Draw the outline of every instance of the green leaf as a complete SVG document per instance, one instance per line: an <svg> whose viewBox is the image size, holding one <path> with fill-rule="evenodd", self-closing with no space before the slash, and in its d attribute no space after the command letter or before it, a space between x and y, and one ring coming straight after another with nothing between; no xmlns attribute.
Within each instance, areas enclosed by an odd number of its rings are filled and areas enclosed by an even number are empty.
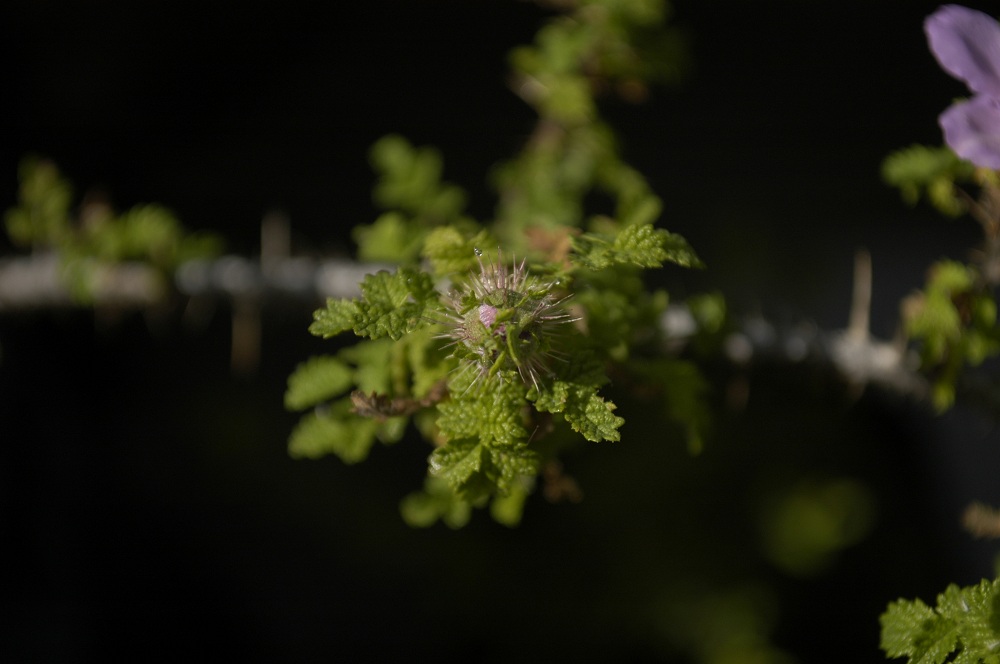
<svg viewBox="0 0 1000 664"><path fill-rule="evenodd" d="M374 442L379 425L376 421L349 415L310 413L303 417L292 433L289 442L289 453L294 458L318 458L330 454L338 456L344 463L351 464L362 461L367 457Z"/></svg>
<svg viewBox="0 0 1000 664"><path fill-rule="evenodd" d="M665 260L686 267L701 267L702 263L683 237L661 229L656 229L650 224L627 226L610 239L606 234L586 233L574 241L577 263L590 269L601 270L614 266L630 265L646 268L660 268Z"/></svg>
<svg viewBox="0 0 1000 664"><path fill-rule="evenodd" d="M685 238L676 234L661 230L662 236L662 251L664 256L663 260L674 263L682 267L699 268L704 267L704 263L699 259Z"/></svg>
<svg viewBox="0 0 1000 664"><path fill-rule="evenodd" d="M615 239L614 248L618 255L616 260L647 268L661 267L664 261L670 261L685 267L701 266L701 262L683 237L661 229L656 229L650 224L625 227Z"/></svg>
<svg viewBox="0 0 1000 664"><path fill-rule="evenodd" d="M974 273L970 267L957 261L944 260L936 263L932 266L930 279L928 285L928 290L948 295L970 289L974 283L975 277Z"/></svg>
<svg viewBox="0 0 1000 664"><path fill-rule="evenodd" d="M839 552L856 543L865 537L874 522L874 502L869 489L863 484L848 477L827 481L800 480L792 486L769 488L759 514L759 538L761 550L770 562L789 575L803 577L817 574L831 567Z"/></svg>
<svg viewBox="0 0 1000 664"><path fill-rule="evenodd" d="M587 326L591 342L604 353L618 361L627 359L631 343L634 337L634 327L638 306L644 296L638 294L634 297L609 287L583 289L574 296L574 304L583 307L587 314ZM620 284L624 286L626 281L622 280Z"/></svg>
<svg viewBox="0 0 1000 664"><path fill-rule="evenodd" d="M590 82L583 76L568 74L543 77L543 84L544 93L540 100L539 110L542 115L548 117L561 124L572 125L584 124L596 117L596 109L590 87Z"/></svg>
<svg viewBox="0 0 1000 664"><path fill-rule="evenodd" d="M363 341L343 349L337 354L341 359L356 367L354 379L358 390L366 394L374 392L380 394L390 394L393 390L394 364L392 360L394 351L398 345L388 339L371 340Z"/></svg>
<svg viewBox="0 0 1000 664"><path fill-rule="evenodd" d="M939 616L929 607L920 600L909 600L901 599L895 602L890 603L880 619L881 626L880 647L886 652L887 656L893 658L913 655L916 650L915 641L916 637L925 633L929 627L939 621ZM954 648L954 642L948 646L946 654Z"/></svg>
<svg viewBox="0 0 1000 664"><path fill-rule="evenodd" d="M17 207L9 209L5 214L6 230L15 244L22 246L54 246L68 240L70 235L69 212L73 194L71 184L63 178L55 164L50 161L36 157L28 157L19 162L18 173L20 183Z"/></svg>
<svg viewBox="0 0 1000 664"><path fill-rule="evenodd" d="M594 442L607 441L615 442L620 440L619 428L624 424L624 419L613 414L615 407L614 402L607 401L596 394L596 390L592 388L582 389L578 388L572 398L567 400L564 416L574 430L583 435L586 439Z"/></svg>
<svg viewBox="0 0 1000 664"><path fill-rule="evenodd" d="M620 440L619 428L624 424L624 419L613 414L615 407L613 403L605 400L597 394L597 387L593 385L571 383L557 380L548 385L543 386L539 392L533 392L529 397L534 396L535 406L539 411L561 414L574 430L593 442L609 441L614 442Z"/></svg>
<svg viewBox="0 0 1000 664"><path fill-rule="evenodd" d="M314 321L308 330L313 334L327 339L351 328L358 335L377 339L387 336L396 341L405 334L431 322L423 318L425 308L437 298L430 275L410 268L402 268L393 274L383 270L373 274L366 275L361 285L362 296L360 300L328 299L326 308L314 312Z"/></svg>
<svg viewBox="0 0 1000 664"><path fill-rule="evenodd" d="M395 210L381 215L371 224L358 226L353 229L352 236L358 246L358 258L363 261L372 262L406 263L414 261L419 255L425 231L420 226Z"/></svg>
<svg viewBox="0 0 1000 664"><path fill-rule="evenodd" d="M462 274L474 271L478 268L476 248L489 247L495 244L490 238L488 233L484 229L471 237L467 237L457 229L451 226L438 227L429 233L425 241L422 256L430 261L433 272L436 276L442 277L455 274Z"/></svg>
<svg viewBox="0 0 1000 664"><path fill-rule="evenodd" d="M664 261L670 261L688 267L701 264L684 238L662 229L656 229L650 224L625 227L615 240L615 248L633 264L649 268L661 266Z"/></svg>
<svg viewBox="0 0 1000 664"><path fill-rule="evenodd" d="M543 386L541 390L529 394L529 398L534 401L535 408L541 412L556 413L562 413L565 409L566 403L570 396L572 384L565 381L553 381L549 384Z"/></svg>
<svg viewBox="0 0 1000 664"><path fill-rule="evenodd" d="M439 520L454 529L463 527L471 517L471 504L456 494L445 480L430 476L425 479L424 489L410 494L400 502L400 512L405 522L412 527L429 527Z"/></svg>
<svg viewBox="0 0 1000 664"><path fill-rule="evenodd" d="M476 440L471 438L450 440L445 446L436 448L429 458L429 467L431 475L445 480L457 492L463 491L467 486L472 478L482 471L489 458L489 453L486 447Z"/></svg>
<svg viewBox="0 0 1000 664"><path fill-rule="evenodd" d="M396 341L405 334L428 322L422 318L425 310L434 293L433 283L429 274L401 267L396 273L381 271L373 275L367 275L361 285L362 299L358 302L354 328L356 334L374 339L387 336Z"/></svg>
<svg viewBox="0 0 1000 664"><path fill-rule="evenodd" d="M508 495L515 481L522 476L534 476L538 471L540 460L536 452L523 445L500 445L488 446L473 439L458 439L434 450L429 459L431 475L445 479L453 490L471 502L477 502L493 494Z"/></svg>
<svg viewBox="0 0 1000 664"><path fill-rule="evenodd" d="M659 217L662 211L662 201L656 196L647 191L645 181L641 181L641 185L632 185L636 187L641 187L643 195L635 196L635 200L623 200L618 213L618 217L623 226L627 227L653 224Z"/></svg>
<svg viewBox="0 0 1000 664"><path fill-rule="evenodd" d="M998 582L983 580L977 585L961 589L955 585L951 585L938 598L938 610L941 615L951 619L958 625L959 639L965 651L978 654L981 660L988 654L995 656L1000 647L1000 633L996 628L997 617L994 612L998 595L997 590Z"/></svg>
<svg viewBox="0 0 1000 664"><path fill-rule="evenodd" d="M329 338L354 328L356 319L359 313L359 308L356 301L344 299L338 300L328 298L326 308L314 311L314 321L309 328L309 332L314 335L325 338Z"/></svg>
<svg viewBox="0 0 1000 664"><path fill-rule="evenodd" d="M923 194L930 203L944 215L954 218L966 211L967 203L958 193L954 183L971 180L975 168L972 164L959 158L947 147L929 147L922 145L916 145L890 154L882 163L882 178L886 183L897 187L907 203L913 206Z"/></svg>
<svg viewBox="0 0 1000 664"><path fill-rule="evenodd" d="M924 345L923 354L928 361L935 363L942 361L948 354L951 347L962 339L963 333L962 317L955 304L956 295L966 292L972 286L973 276L969 268L961 263L950 261L940 261L934 265L924 294L911 298L904 322L906 332L910 338L921 340Z"/></svg>
<svg viewBox="0 0 1000 664"><path fill-rule="evenodd" d="M584 267L595 270L601 270L610 267L618 262L613 249L613 240L603 234L587 233L571 241L575 252L574 262Z"/></svg>
<svg viewBox="0 0 1000 664"><path fill-rule="evenodd" d="M909 148L892 153L882 163L882 176L886 183L899 188L904 199L909 204L915 204L922 194L941 212L948 216L957 216L966 210L966 202L956 193L955 182L969 180L974 172L974 166L969 162L959 159L949 148L914 145Z"/></svg>
<svg viewBox="0 0 1000 664"><path fill-rule="evenodd" d="M918 599L912 601L901 599L889 605L881 617L881 647L889 657L907 657L911 664L941 664L946 661L974 663L997 662L1000 645L1000 616L998 612L998 588L1000 580L990 581L984 580L975 586L961 588L953 584L938 596L936 609L932 609ZM957 655L950 659L957 649Z"/></svg>
<svg viewBox="0 0 1000 664"><path fill-rule="evenodd" d="M440 414L437 422L442 434L450 440L459 439L477 439L484 445L488 446L517 444L528 436L521 422L521 411L524 405L523 386L514 380L506 381L494 378L478 389L473 388L437 406Z"/></svg>
<svg viewBox="0 0 1000 664"><path fill-rule="evenodd" d="M373 195L377 203L384 208L394 208L421 217L422 224L446 223L457 218L465 204L465 194L456 186L441 182L442 162L440 154L432 148L415 148L404 138L393 134L382 138L373 145L370 152L370 161L380 176Z"/></svg>
<svg viewBox="0 0 1000 664"><path fill-rule="evenodd" d="M434 328L429 327L413 332L405 338L406 348L406 356L412 377L411 393L420 399L436 388L440 381L446 380L448 376L456 368L456 361L443 346L441 340L434 332Z"/></svg>
<svg viewBox="0 0 1000 664"><path fill-rule="evenodd" d="M341 360L332 356L316 356L298 366L288 380L288 388L283 399L286 409L299 411L319 404L342 394L352 386L354 381L354 371Z"/></svg>
<svg viewBox="0 0 1000 664"><path fill-rule="evenodd" d="M123 214L119 221L121 229L121 244L122 258L140 258L147 257L160 264L171 265L174 261L182 233L181 226L174 214L162 206L151 204L135 206Z"/></svg>
<svg viewBox="0 0 1000 664"><path fill-rule="evenodd" d="M907 183L926 183L944 174L959 173L972 175L970 165L959 158L948 147L932 147L921 145L915 145L894 152L884 159L882 166L882 175L887 183L898 186Z"/></svg>
<svg viewBox="0 0 1000 664"><path fill-rule="evenodd" d="M520 524L525 504L530 492L524 483L514 483L508 495L495 497L490 503L490 513L495 521L509 527L514 527Z"/></svg>

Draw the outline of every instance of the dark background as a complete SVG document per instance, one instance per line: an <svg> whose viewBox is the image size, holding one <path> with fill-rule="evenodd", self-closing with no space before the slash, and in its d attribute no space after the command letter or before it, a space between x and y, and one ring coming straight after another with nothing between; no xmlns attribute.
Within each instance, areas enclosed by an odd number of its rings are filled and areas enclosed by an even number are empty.
<svg viewBox="0 0 1000 664"><path fill-rule="evenodd" d="M621 409L628 421L622 444L586 447L566 461L588 495L581 505L551 505L535 496L519 529L510 532L479 513L463 531L407 529L398 518L398 499L419 485L427 449L416 439L380 448L361 466L289 460L284 442L296 419L280 407L285 378L298 361L333 347L308 336L309 306L265 310L261 367L252 377L229 372L229 313L223 305L200 331L183 328L178 310L153 321L137 313L108 321L83 310L0 316L0 537L9 556L2 576L0 646L24 661L127 661L152 656L299 661L435 656L451 661L599 660L684 661L672 631L686 607L678 582L724 589L756 578L776 594L774 642L805 661L879 661L877 615L899 595L930 600L950 582L969 584L992 574L992 546L973 542L957 528L958 512L971 499L1000 502L995 481L997 438L989 421L965 411L938 418L896 396L868 392L859 400L824 368L759 365L750 372L751 398L746 411L722 415L707 453L691 459L676 435L644 432L641 406ZM490 165L513 154L531 129L533 115L504 86L506 50L529 40L548 13L526 2L436 0L341 3L12 1L0 8L0 90L5 119L0 127L0 203L14 204L17 160L31 151L52 158L81 191L106 190L119 208L154 200L173 209L189 229L218 230L237 254L257 252L260 216L275 206L289 212L301 252L350 252L349 228L373 219L366 148L389 131L442 149L446 178L471 190L473 214L488 219L492 203L484 182ZM693 68L681 85L656 91L642 107L611 103L604 110L621 134L624 153L665 200L663 226L687 236L710 267L697 275L669 269L660 277L677 296L718 288L738 314L762 313L784 325L808 320L828 330L846 325L854 249L870 248L875 268L874 332L892 335L899 299L921 283L928 262L945 255L961 258L978 237L971 221L944 221L924 207L908 208L879 180L879 162L888 152L915 143L940 144L936 115L965 90L940 70L926 49L921 23L937 4L910 0L866 2L691 0L675 3L676 22L690 37ZM880 517L872 536L823 576L789 580L752 555L751 499L773 473L860 477L876 489ZM712 367L719 392L733 377L731 368Z"/></svg>

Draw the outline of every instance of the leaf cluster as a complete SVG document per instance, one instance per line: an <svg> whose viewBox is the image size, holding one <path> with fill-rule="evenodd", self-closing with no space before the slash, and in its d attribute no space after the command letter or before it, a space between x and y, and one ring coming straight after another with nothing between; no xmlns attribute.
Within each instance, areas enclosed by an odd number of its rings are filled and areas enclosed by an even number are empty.
<svg viewBox="0 0 1000 664"><path fill-rule="evenodd" d="M963 588L951 585L937 597L936 605L932 608L920 600L900 599L890 604L881 617L881 647L890 658L906 657L910 664L942 664L949 661L958 664L997 664L1000 659L1000 580L983 580L979 584Z"/></svg>
<svg viewBox="0 0 1000 664"><path fill-rule="evenodd" d="M438 427L447 442L432 453L429 459L430 475L444 479L457 495L472 504L480 504L493 494L508 495L515 483L523 477L530 478L539 472L540 456L527 445L527 432L522 420L525 401L521 385L512 381L494 381L484 393L471 392L455 395L439 407Z"/></svg>
<svg viewBox="0 0 1000 664"><path fill-rule="evenodd" d="M502 371L485 381L459 359L461 355L447 354L431 317L441 304L428 273L402 266L394 274L384 271L365 277L359 299L332 300L315 313L311 333L327 338L349 331L367 339L332 356L317 357L300 365L289 379L286 408L309 411L290 437L291 454L311 458L333 453L349 464L365 459L375 441L397 442L412 415L418 427L436 446L428 461L429 483L425 492L407 497L402 512L415 524L424 523L419 514L433 514L453 525L463 522L461 504L480 507L492 500L491 512L503 523L516 524L525 499L545 460L543 449L530 444L529 426L544 412L556 417L553 427L564 427L590 441L618 440L623 419L613 414L615 406L597 393L607 381L602 364L578 335L565 348L575 357L539 389L529 389L515 371Z"/></svg>
<svg viewBox="0 0 1000 664"><path fill-rule="evenodd" d="M655 226L663 206L642 175L623 161L612 131L598 120L596 99L609 85L634 90L677 73L679 58L657 61L655 44L676 43L676 35L663 27L667 14L662 0L583 0L542 28L534 44L515 50L511 57L519 93L540 114L537 128L520 153L491 173L498 200L494 222L484 226L464 216L465 194L441 180L442 162L436 150L415 147L398 136L383 137L370 151L371 162L378 175L373 199L388 212L354 232L360 259L393 263L398 267L364 277L359 298L332 300L315 313L310 333L328 339L349 331L364 340L321 361L301 365L289 380L288 407L308 411L290 443L294 455L334 454L351 463L364 457L375 441L394 442L409 421L433 447L424 486L401 501L401 512L409 524L425 527L439 520L454 528L468 522L472 508L487 506L496 521L514 526L543 469L567 446L582 441L619 441L624 420L602 390L607 386L609 365L625 363L639 347L657 345L659 319L667 304L666 292L647 290L641 272L670 263L688 268L702 265L684 238ZM451 335L452 344L440 339L449 326L466 325L466 317L479 307L480 270L491 269L481 256L497 247L528 266L524 297L567 309L566 318L576 320L532 342L529 352L541 357L538 380L527 380L510 362L520 359L507 338L503 344L485 327L470 336ZM683 421L692 450L700 446L706 426L695 404L705 393L693 364L687 370L642 374L643 379L677 381L679 388L667 390L677 421ZM595 195L612 206L594 208Z"/></svg>
<svg viewBox="0 0 1000 664"><path fill-rule="evenodd" d="M63 178L55 164L33 155L21 160L18 169L19 188L18 193L18 205L5 212L5 227L10 238L18 247L45 248L61 245L69 241L72 234L70 211L73 199L73 189L70 183Z"/></svg>
<svg viewBox="0 0 1000 664"><path fill-rule="evenodd" d="M904 329L910 339L918 342L924 369L933 377L933 402L940 411L946 409L954 402L956 382L962 369L967 366L977 366L987 359L1000 353L1000 331L997 327L997 304L991 291L985 287L976 268L956 261L942 260L932 266L924 289L908 297L902 305Z"/></svg>
<svg viewBox="0 0 1000 664"><path fill-rule="evenodd" d="M534 43L514 49L509 58L513 71L524 79L522 93L541 115L563 124L582 124L594 120L598 114L593 97L606 89L613 89L628 101L638 101L645 97L649 84L676 80L686 67L686 46L680 33L667 27L668 7L662 0L583 0L567 15L551 21L537 33Z"/></svg>
<svg viewBox="0 0 1000 664"><path fill-rule="evenodd" d="M912 206L925 197L939 212L955 218L966 211L967 203L957 190L956 184L971 181L976 168L970 163L959 158L948 147L931 147L920 145L914 145L908 148L894 152L884 159L882 166L882 176L885 182L899 189L904 200Z"/></svg>
<svg viewBox="0 0 1000 664"><path fill-rule="evenodd" d="M289 450L293 457L318 458L332 453L348 464L365 460L376 440L386 444L397 442L403 436L410 416L433 404L436 398L431 384L422 394L415 390L421 388L410 380L414 371L434 372L409 351L409 343L395 343L386 338L362 342L343 349L335 355L317 356L299 365L289 378L285 399L286 409L307 412L289 437ZM372 395L383 395L380 400Z"/></svg>
<svg viewBox="0 0 1000 664"><path fill-rule="evenodd" d="M347 330L353 330L356 335L373 339L385 337L396 340L430 322L424 315L426 310L437 302L437 295L429 274L410 268L402 268L393 274L385 270L365 276L360 286L362 295L360 299L328 299L326 307L315 312L314 321L310 328L312 334L325 338L333 337Z"/></svg>
<svg viewBox="0 0 1000 664"><path fill-rule="evenodd" d="M495 227L502 243L519 254L563 260L575 228L595 231L605 214L587 215L588 202L597 194L611 199L613 217L621 227L652 225L663 207L641 174L622 161L613 131L599 119L598 99L608 90L616 90L628 100L638 101L645 97L648 84L676 79L685 66L683 39L665 22L670 14L663 0L589 0L573 4L570 14L554 18L539 31L533 44L515 48L510 57L517 92L538 113L539 121L532 137L515 158L495 168L492 179L500 200ZM676 257L679 263L694 262L689 247L674 247L677 238L662 237L652 241L664 250L651 249L646 266ZM601 261L616 259L594 256Z"/></svg>
<svg viewBox="0 0 1000 664"><path fill-rule="evenodd" d="M373 195L374 202L386 211L372 223L355 227L353 236L359 248L359 258L366 261L400 263L413 262L418 258L427 234L434 228L447 225L467 227L475 223L462 215L467 200L464 191L455 185L441 181L443 165L440 154L431 147L416 148L400 135L390 135L382 138L373 145L369 154L371 164L378 176Z"/></svg>
<svg viewBox="0 0 1000 664"><path fill-rule="evenodd" d="M139 261L154 267L166 278L184 261L219 254L221 241L215 235L187 233L172 212L157 204L136 205L123 213L116 213L107 202L96 200L85 201L77 218L72 217L73 188L51 161L35 157L27 157L20 163L18 204L5 212L5 225L9 236L16 245L36 251L58 251L63 262L64 274L73 293L84 302L90 298L93 284L102 268L127 261Z"/></svg>

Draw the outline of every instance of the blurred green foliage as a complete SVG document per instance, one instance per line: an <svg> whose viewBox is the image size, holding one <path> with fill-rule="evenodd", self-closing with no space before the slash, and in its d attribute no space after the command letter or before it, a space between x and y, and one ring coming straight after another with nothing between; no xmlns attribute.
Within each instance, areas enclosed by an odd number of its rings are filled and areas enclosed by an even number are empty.
<svg viewBox="0 0 1000 664"><path fill-rule="evenodd" d="M358 258L364 261L402 263L412 262L419 257L425 238L432 229L439 227L468 230L475 227L475 222L463 215L466 198L465 192L454 185L441 182L442 162L440 154L432 148L414 148L404 137L390 134L376 142L370 150L370 161L379 177L373 193L374 202L386 211L372 223L356 227L352 234L358 246Z"/></svg>
<svg viewBox="0 0 1000 664"><path fill-rule="evenodd" d="M926 287L906 298L901 305L903 329L909 340L917 343L924 372L932 379L932 403L941 412L954 404L957 384L965 368L977 366L1000 353L1000 330L997 326L996 288L1000 283L997 265L1000 255L1000 174L959 159L949 148L915 145L890 155L883 163L883 176L887 183L899 188L905 201L913 205L923 196L942 214L953 218L967 213L981 225L984 236L984 246L965 263L943 258L930 267Z"/></svg>
<svg viewBox="0 0 1000 664"><path fill-rule="evenodd" d="M837 553L859 542L867 535L874 523L874 496L861 482L847 478L821 481L798 480L793 486L776 488L767 495L761 508L759 519L761 546L766 558L789 575L800 577L813 576L829 568L834 561Z"/></svg>
<svg viewBox="0 0 1000 664"><path fill-rule="evenodd" d="M130 260L154 267L165 287L177 266L188 260L217 255L222 245L220 238L210 234L188 234L170 210L155 204L137 205L119 215L103 200L84 201L76 218L72 214L73 188L51 161L33 156L24 159L20 165L18 204L6 211L4 219L7 233L16 246L38 252L50 251L59 254L63 267L63 275L71 291L80 302L91 302L104 269Z"/></svg>
<svg viewBox="0 0 1000 664"><path fill-rule="evenodd" d="M925 289L910 296L903 302L904 328L908 336L919 343L923 366L933 378L932 400L936 408L944 410L951 406L955 399L956 385L962 371L966 366L977 366L1000 352L1000 330L997 326L997 306L994 294L981 279L977 267L953 261L943 260L932 265Z"/></svg>
<svg viewBox="0 0 1000 664"><path fill-rule="evenodd" d="M18 206L7 210L5 214L5 224L8 235L17 246L36 248L62 245L72 233L69 217L73 196L72 186L61 175L53 162L32 156L23 159L18 168L19 188Z"/></svg>
<svg viewBox="0 0 1000 664"><path fill-rule="evenodd" d="M915 145L889 155L883 162L882 175L886 183L899 188L903 198L908 204L915 205L923 196L937 209L945 215L955 217L966 211L967 205L956 188L956 183L970 182L975 169L972 164L960 159L948 147L933 147Z"/></svg>

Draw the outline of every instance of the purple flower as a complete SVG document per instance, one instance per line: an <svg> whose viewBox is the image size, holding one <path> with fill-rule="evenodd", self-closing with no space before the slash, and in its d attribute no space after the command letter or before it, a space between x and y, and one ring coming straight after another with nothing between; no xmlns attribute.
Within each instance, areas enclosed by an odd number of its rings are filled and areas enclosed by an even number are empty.
<svg viewBox="0 0 1000 664"><path fill-rule="evenodd" d="M982 167L1000 170L1000 23L984 13L957 5L944 5L928 17L924 26L931 50L943 69L956 78L965 82L974 94L971 99L954 104L938 117L947 145L960 157Z"/></svg>

